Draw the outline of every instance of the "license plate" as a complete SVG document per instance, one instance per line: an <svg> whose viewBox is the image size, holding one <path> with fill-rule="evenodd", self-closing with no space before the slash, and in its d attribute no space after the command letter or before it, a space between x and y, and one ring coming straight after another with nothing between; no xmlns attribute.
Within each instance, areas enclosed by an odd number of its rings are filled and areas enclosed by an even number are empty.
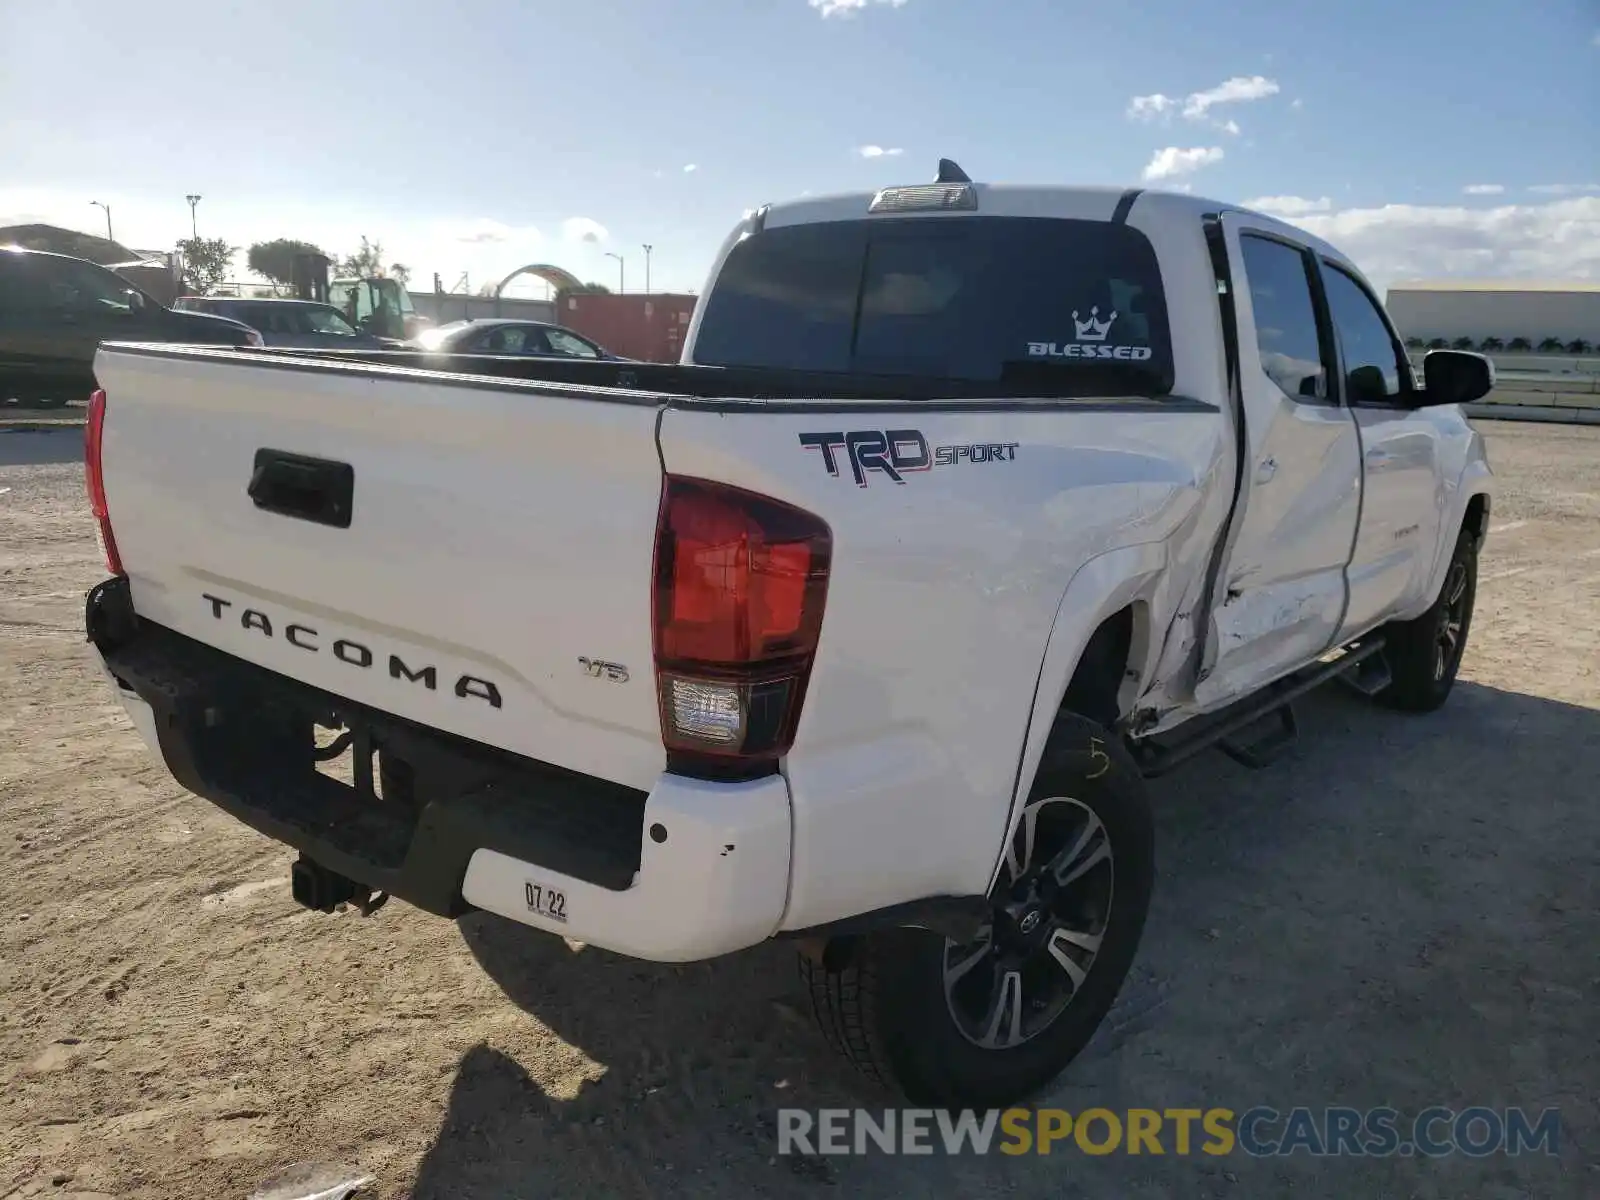
<svg viewBox="0 0 1600 1200"><path fill-rule="evenodd" d="M531 882L525 882L525 898L529 911L539 916L562 923L568 922L565 891L542 884Z"/></svg>

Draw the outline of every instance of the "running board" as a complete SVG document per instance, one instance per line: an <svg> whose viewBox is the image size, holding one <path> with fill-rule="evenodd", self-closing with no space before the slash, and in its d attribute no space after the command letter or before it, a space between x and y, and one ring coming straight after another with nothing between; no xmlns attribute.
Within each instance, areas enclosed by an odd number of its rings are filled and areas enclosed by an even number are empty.
<svg viewBox="0 0 1600 1200"><path fill-rule="evenodd" d="M1131 749L1143 776L1148 779L1165 775L1189 759L1214 746L1249 768L1256 769L1267 766L1295 743L1299 730L1291 702L1335 678L1351 677L1351 684L1369 695L1387 685L1388 667L1381 655L1383 639L1376 636L1342 650L1332 661L1321 660L1214 714L1196 719L1194 731L1180 726L1173 741L1160 743L1153 738L1131 743ZM1236 737L1258 721L1275 714L1280 720L1280 728L1252 742L1242 742Z"/></svg>

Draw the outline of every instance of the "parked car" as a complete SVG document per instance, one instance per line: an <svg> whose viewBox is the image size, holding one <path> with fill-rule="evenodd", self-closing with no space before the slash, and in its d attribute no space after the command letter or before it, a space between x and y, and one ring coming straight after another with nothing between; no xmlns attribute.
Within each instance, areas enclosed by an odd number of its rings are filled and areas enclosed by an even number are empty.
<svg viewBox="0 0 1600 1200"><path fill-rule="evenodd" d="M570 357L622 361L591 340L558 325L513 318L488 318L456 321L424 331L406 343L411 347L430 352L545 357Z"/></svg>
<svg viewBox="0 0 1600 1200"><path fill-rule="evenodd" d="M307 300L284 298L255 299L207 296L183 296L173 306L180 311L205 313L230 318L256 329L267 346L342 349L380 349L387 346L398 347L404 343L358 331L334 305Z"/></svg>
<svg viewBox="0 0 1600 1200"><path fill-rule="evenodd" d="M89 594L86 631L135 726L183 786L299 852L293 895L319 912L396 897L448 918L476 909L623 954L667 963L707 959L775 938L795 939L823 1033L851 1060L921 1104L1001 1108L1048 1084L1092 1038L1135 960L1155 875L1148 779L1211 747L1260 768L1293 740L1295 697L1337 678L1391 709L1428 713L1449 698L1467 640L1494 485L1481 438L1460 409L1492 387L1493 367L1476 353L1431 352L1417 381L1375 291L1331 244L1267 215L1179 193L976 185L946 163L942 182L762 207L735 228L714 264L679 364L472 359L470 374L426 370L424 355L276 370L249 355L107 345L88 425L88 482L112 577ZM315 725L344 730L354 786L318 773Z"/></svg>
<svg viewBox="0 0 1600 1200"><path fill-rule="evenodd" d="M254 330L238 321L169 309L113 271L82 259L12 246L0 246L0 403L10 398L46 407L58 407L71 398L86 398L94 386L93 361L97 347L104 340L183 343L230 346L261 346L262 340Z"/></svg>

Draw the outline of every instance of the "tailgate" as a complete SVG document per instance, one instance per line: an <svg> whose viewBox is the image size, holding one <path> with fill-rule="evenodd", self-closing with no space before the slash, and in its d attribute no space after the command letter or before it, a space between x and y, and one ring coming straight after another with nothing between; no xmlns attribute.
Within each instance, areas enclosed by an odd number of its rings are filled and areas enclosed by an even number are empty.
<svg viewBox="0 0 1600 1200"><path fill-rule="evenodd" d="M107 393L103 467L110 518L140 616L271 670L424 725L629 786L648 789L665 765L655 694L651 626L652 558L661 485L656 397L640 393L595 393L484 379L146 347L107 347L95 361L99 384Z"/></svg>

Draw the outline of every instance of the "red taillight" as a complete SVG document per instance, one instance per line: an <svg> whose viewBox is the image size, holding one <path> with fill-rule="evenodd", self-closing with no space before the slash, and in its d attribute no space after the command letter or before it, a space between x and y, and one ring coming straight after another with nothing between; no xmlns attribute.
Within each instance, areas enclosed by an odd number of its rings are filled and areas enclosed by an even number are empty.
<svg viewBox="0 0 1600 1200"><path fill-rule="evenodd" d="M90 395L85 430L85 469L86 485L91 511L97 523L98 536L108 569L114 576L124 573L110 522L102 472L102 440L107 397L104 389L97 389Z"/></svg>
<svg viewBox="0 0 1600 1200"><path fill-rule="evenodd" d="M757 766L775 761L791 746L818 642L831 560L831 532L821 519L781 502L709 481L668 477L663 490L656 544L654 608L655 656L664 743L669 751Z"/></svg>

